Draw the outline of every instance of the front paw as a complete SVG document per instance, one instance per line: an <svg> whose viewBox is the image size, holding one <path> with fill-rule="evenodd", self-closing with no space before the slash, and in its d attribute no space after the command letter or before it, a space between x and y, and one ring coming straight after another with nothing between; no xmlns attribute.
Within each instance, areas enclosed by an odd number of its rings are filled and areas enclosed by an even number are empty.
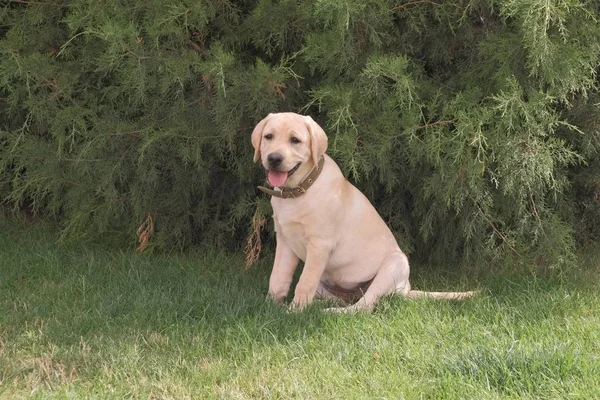
<svg viewBox="0 0 600 400"><path fill-rule="evenodd" d="M288 314L300 314L302 311L302 309L293 307L291 304L287 307L286 312Z"/></svg>
<svg viewBox="0 0 600 400"><path fill-rule="evenodd" d="M288 307L288 312L293 313L299 313L306 309L307 305L306 303L301 303L293 301L292 301Z"/></svg>
<svg viewBox="0 0 600 400"><path fill-rule="evenodd" d="M294 298L289 307L291 311L297 312L300 311L304 310L308 305L312 303L312 298L306 295L302 295L296 294Z"/></svg>
<svg viewBox="0 0 600 400"><path fill-rule="evenodd" d="M289 285L282 286L280 287L279 285L275 286L270 285L267 296L267 298L278 304L282 304L285 300L289 292Z"/></svg>
<svg viewBox="0 0 600 400"><path fill-rule="evenodd" d="M270 301L278 305L283 305L285 298L285 296L277 296L272 293L269 292L266 296L266 300L269 301Z"/></svg>

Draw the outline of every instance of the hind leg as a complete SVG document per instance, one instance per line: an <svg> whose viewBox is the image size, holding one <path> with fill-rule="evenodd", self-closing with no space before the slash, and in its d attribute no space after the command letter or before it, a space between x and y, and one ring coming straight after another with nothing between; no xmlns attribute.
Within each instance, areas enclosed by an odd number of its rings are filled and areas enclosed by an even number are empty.
<svg viewBox="0 0 600 400"><path fill-rule="evenodd" d="M397 252L391 254L385 259L369 287L361 298L354 304L350 306L333 308L327 310L342 313L364 311L368 312L372 311L377 301L384 296L395 293L406 295L410 292L409 275L409 265L407 257L401 252Z"/></svg>

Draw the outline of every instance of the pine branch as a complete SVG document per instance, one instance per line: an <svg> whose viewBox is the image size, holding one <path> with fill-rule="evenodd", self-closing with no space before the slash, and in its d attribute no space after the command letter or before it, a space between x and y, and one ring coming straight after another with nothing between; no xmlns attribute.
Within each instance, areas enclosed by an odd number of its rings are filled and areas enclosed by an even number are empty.
<svg viewBox="0 0 600 400"><path fill-rule="evenodd" d="M57 7L64 8L68 8L72 6L67 4L53 3L49 3L33 1L21 0L7 0L8 3L16 3L28 5L39 5Z"/></svg>
<svg viewBox="0 0 600 400"><path fill-rule="evenodd" d="M348 176L378 178L359 182L392 226L421 241L403 221L426 224L431 234L438 235L439 260L427 243L410 243L429 261L447 262L448 253L459 259L470 254L487 259L536 255L551 247L555 261L571 251L575 235L599 237L598 193L581 187L582 174L597 176L600 164L593 162L600 144L594 118L600 85L596 76L600 62L600 11L592 1L543 1L470 2L466 8L444 0L395 0L364 3L332 0L303 3L300 7L292 2L189 2L184 4L130 0L125 7L90 7L90 0L9 0L0 29L7 57L0 57L0 198L37 200L39 207L58 214L72 232L117 230L150 210L163 210L161 221L170 226L151 238L158 247L215 243L215 236L230 248L244 248L239 236L226 233L245 229L254 207L233 212L237 200L256 196L251 185L230 185L223 195L222 183L257 180L260 167L250 168L251 146L249 138L255 123L272 111L313 110L313 116L329 133L330 152ZM478 226L488 231L494 247L468 237ZM443 204L460 214L428 213L427 204ZM116 201L120 193L132 193L127 202ZM43 18L49 12L60 12L60 18ZM463 215L465 200L474 215ZM211 235L193 235L189 226ZM466 227L447 223L455 217ZM588 214L587 224L575 223ZM382 167L374 174L374 160Z"/></svg>
<svg viewBox="0 0 600 400"><path fill-rule="evenodd" d="M105 159L89 159L67 158L63 158L47 157L43 157L29 156L28 159L43 161L54 161L59 162L63 161L68 162L104 162L107 160Z"/></svg>

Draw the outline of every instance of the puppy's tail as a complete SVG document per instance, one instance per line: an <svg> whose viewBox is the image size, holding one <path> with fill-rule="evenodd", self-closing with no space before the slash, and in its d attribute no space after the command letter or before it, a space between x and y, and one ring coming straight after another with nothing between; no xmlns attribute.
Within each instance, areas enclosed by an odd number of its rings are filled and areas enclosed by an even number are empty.
<svg viewBox="0 0 600 400"><path fill-rule="evenodd" d="M427 298L449 300L464 300L472 297L479 293L479 291L453 292L432 292L424 291L412 290L406 294L407 297L414 298Z"/></svg>

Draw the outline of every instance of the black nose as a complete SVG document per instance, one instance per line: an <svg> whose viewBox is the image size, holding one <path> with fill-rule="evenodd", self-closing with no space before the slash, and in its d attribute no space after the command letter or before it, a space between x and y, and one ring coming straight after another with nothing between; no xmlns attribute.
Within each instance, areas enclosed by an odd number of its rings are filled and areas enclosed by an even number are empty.
<svg viewBox="0 0 600 400"><path fill-rule="evenodd" d="M267 159L270 166L275 167L279 166L283 160L283 155L275 152L273 153L268 154Z"/></svg>

